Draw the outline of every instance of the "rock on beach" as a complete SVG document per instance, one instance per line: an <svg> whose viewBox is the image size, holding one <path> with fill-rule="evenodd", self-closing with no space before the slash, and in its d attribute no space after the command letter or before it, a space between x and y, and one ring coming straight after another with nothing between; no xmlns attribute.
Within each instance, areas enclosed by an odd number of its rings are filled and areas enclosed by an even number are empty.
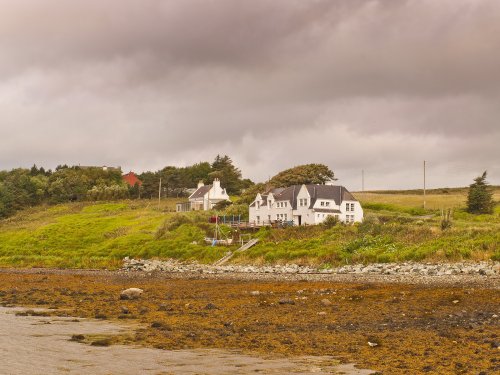
<svg viewBox="0 0 500 375"><path fill-rule="evenodd" d="M139 288L128 288L130 289L123 290L120 294L120 299L125 300L134 300L140 298L140 297L143 292L143 290Z"/></svg>

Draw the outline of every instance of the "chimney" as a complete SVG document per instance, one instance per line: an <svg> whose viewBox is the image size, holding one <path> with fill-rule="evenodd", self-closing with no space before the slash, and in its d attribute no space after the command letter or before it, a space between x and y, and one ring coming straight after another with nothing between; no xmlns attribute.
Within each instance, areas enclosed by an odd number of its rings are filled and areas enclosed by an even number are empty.
<svg viewBox="0 0 500 375"><path fill-rule="evenodd" d="M217 178L215 178L213 182L213 187L216 189L220 188L220 180Z"/></svg>
<svg viewBox="0 0 500 375"><path fill-rule="evenodd" d="M198 189L204 186L204 184L202 180L201 179L198 183L197 189L198 187Z"/></svg>
<svg viewBox="0 0 500 375"><path fill-rule="evenodd" d="M326 180L324 184L328 186L333 186L335 185L335 181L333 180Z"/></svg>

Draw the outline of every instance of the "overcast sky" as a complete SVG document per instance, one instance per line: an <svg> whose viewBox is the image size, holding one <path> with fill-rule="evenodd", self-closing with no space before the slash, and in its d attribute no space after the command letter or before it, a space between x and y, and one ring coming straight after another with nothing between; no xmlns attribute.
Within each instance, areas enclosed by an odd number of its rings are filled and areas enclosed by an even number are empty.
<svg viewBox="0 0 500 375"><path fill-rule="evenodd" d="M491 183L500 184L500 1L460 0L398 1L308 0L0 0L0 169L38 164L51 168L61 164L121 166L124 171L156 170L168 165L182 166L215 158L216 154L229 154L245 176L259 182L286 168L311 162L327 164L345 186L352 190L361 189L361 169L365 170L365 189L421 187L423 159L428 161L428 187L465 186L486 169Z"/></svg>

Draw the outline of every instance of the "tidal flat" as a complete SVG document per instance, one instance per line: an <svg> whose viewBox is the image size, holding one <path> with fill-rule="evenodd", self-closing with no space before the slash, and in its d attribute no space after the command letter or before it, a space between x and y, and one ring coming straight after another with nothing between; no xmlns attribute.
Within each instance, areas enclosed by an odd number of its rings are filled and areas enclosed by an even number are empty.
<svg viewBox="0 0 500 375"><path fill-rule="evenodd" d="M226 353L235 353L245 359L243 363L266 360L276 361L290 365L301 374L339 364L355 364L360 369L369 369L382 374L433 373L440 374L497 373L500 369L499 351L500 331L500 290L494 286L472 284L442 285L438 283L400 283L365 281L358 278L352 281L251 280L186 277L182 278L167 274L149 275L143 273L129 274L102 271L90 272L71 271L1 270L0 275L0 301L3 306L22 306L29 316L12 316L19 321L26 319L95 319L109 327L123 327L115 332L85 332L78 329L77 322L66 323L71 329L63 332L65 345L75 345L83 350L156 349L158 353L168 353L173 350L184 353L186 364L192 361L187 353L200 350L214 351L212 363L224 363ZM131 287L141 288L144 292L137 300L120 300L121 291ZM2 335L0 348L4 352L16 334ZM241 365L235 373L247 373ZM35 308L43 308L41 317ZM307 367L300 367L305 357Z"/></svg>

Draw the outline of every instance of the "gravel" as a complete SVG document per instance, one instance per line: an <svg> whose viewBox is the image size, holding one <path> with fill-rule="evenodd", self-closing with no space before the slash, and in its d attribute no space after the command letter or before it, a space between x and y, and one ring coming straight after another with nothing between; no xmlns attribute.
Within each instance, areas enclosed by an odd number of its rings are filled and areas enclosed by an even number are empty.
<svg viewBox="0 0 500 375"><path fill-rule="evenodd" d="M332 268L316 268L308 266L302 266L295 264L264 266L240 265L225 265L217 266L194 263L184 263L173 260L160 261L156 260L130 259L126 257L124 261L123 269L127 271L141 271L146 272L161 271L173 273L189 273L212 274L237 273L282 274L375 274L384 275L407 274L430 276L463 275L500 276L500 262L475 262L447 263L418 263L414 262L396 263L360 264L348 265Z"/></svg>
<svg viewBox="0 0 500 375"><path fill-rule="evenodd" d="M295 280L355 282L396 282L434 284L477 284L491 288L500 289L500 262L489 261L473 262L441 263L423 263L411 262L397 263L357 264L328 268L318 268L294 264L257 266L253 265L205 265L194 262L189 263L172 260L155 260L133 259L126 257L123 261L122 272L129 274L164 275L175 277L218 278L233 278L253 280Z"/></svg>

